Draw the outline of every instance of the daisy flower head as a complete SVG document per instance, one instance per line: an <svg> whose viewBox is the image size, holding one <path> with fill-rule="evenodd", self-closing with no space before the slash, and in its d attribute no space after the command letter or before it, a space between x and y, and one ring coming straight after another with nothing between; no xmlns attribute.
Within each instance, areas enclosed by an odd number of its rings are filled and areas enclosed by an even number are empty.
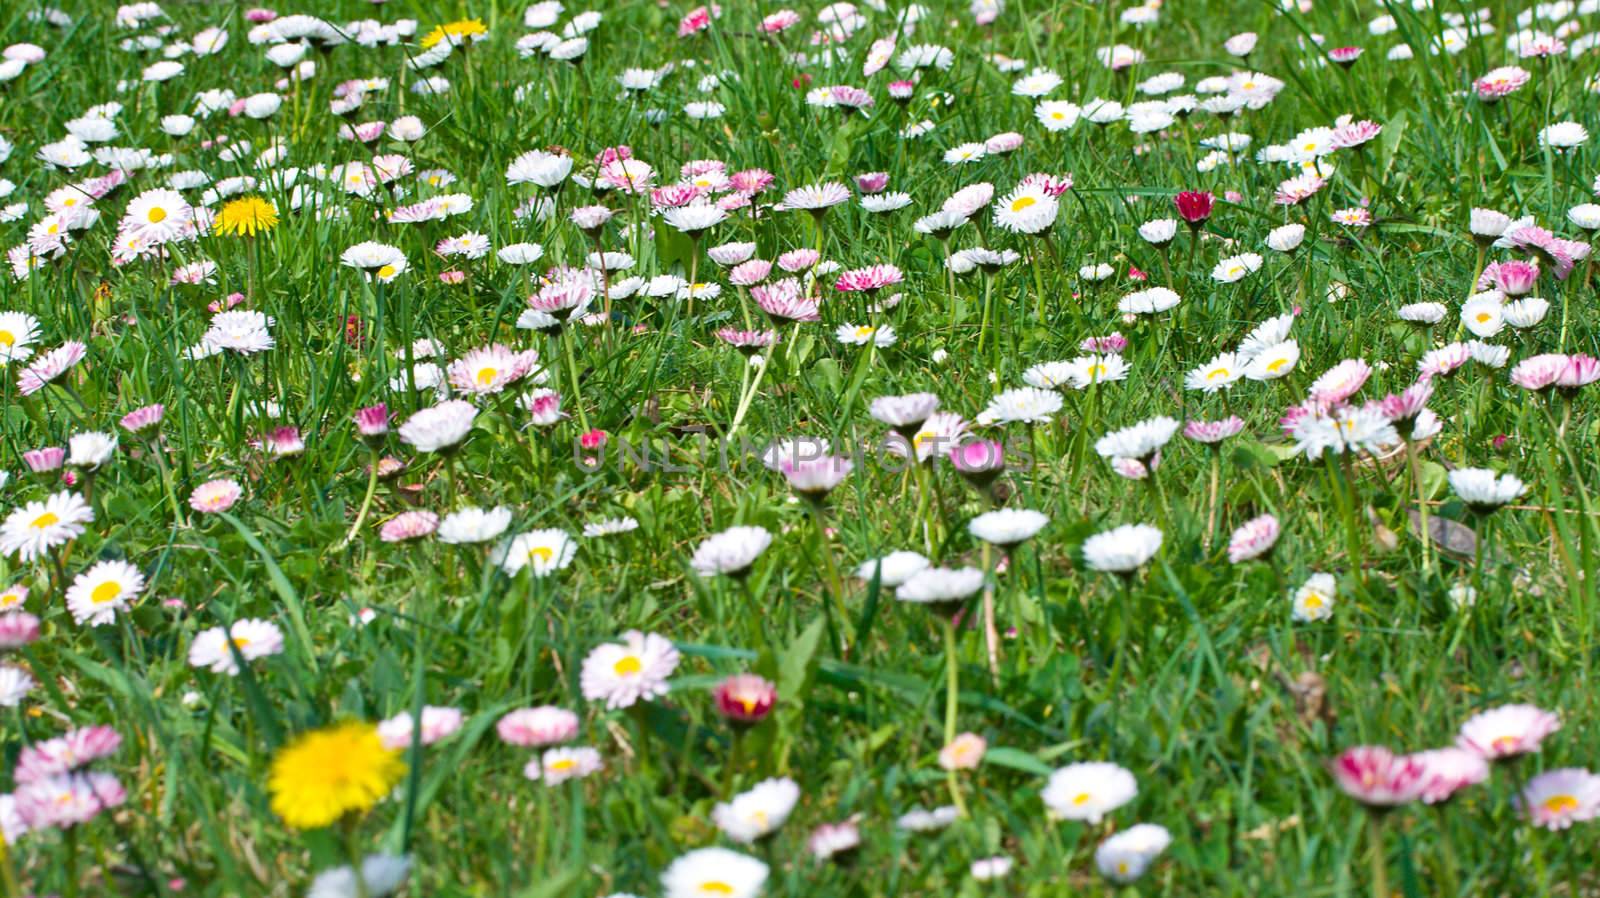
<svg viewBox="0 0 1600 898"><path fill-rule="evenodd" d="M1140 823L1111 835L1097 847L1094 858L1096 867L1102 876L1115 883L1124 884L1135 882L1147 872L1149 868L1171 843L1172 839L1167 829L1157 824Z"/></svg>
<svg viewBox="0 0 1600 898"><path fill-rule="evenodd" d="M271 764L268 784L272 811L294 830L322 829L349 815L363 814L391 792L406 770L398 752L386 748L374 725L357 721L347 721L305 733L277 752Z"/></svg>
<svg viewBox="0 0 1600 898"><path fill-rule="evenodd" d="M1082 552L1085 563L1093 570L1125 576L1130 576L1135 573L1157 553L1163 543L1163 534L1158 528L1143 524L1131 524L1120 526L1090 537L1083 543Z"/></svg>
<svg viewBox="0 0 1600 898"><path fill-rule="evenodd" d="M801 794L799 786L791 779L785 777L765 780L746 791L734 796L730 801L716 805L712 813L713 821L721 831L733 841L748 845L774 832L784 824L797 804Z"/></svg>
<svg viewBox="0 0 1600 898"><path fill-rule="evenodd" d="M1543 772L1531 778L1516 798L1516 804L1534 825L1553 831L1569 828L1573 823L1592 820L1600 815L1600 776L1582 768L1562 768Z"/></svg>
<svg viewBox="0 0 1600 898"><path fill-rule="evenodd" d="M844 184L836 182L827 182L818 184L808 185L793 189L786 193L780 207L781 209L804 210L819 216L829 208L848 202L850 198L849 189Z"/></svg>
<svg viewBox="0 0 1600 898"><path fill-rule="evenodd" d="M865 346L869 344L877 348L887 348L892 346L899 340L892 325L871 325L865 324L859 325L846 323L837 328L835 335L838 342L845 345Z"/></svg>
<svg viewBox="0 0 1600 898"><path fill-rule="evenodd" d="M896 600L923 606L946 617L953 617L971 596L977 593L983 586L985 576L983 571L970 567L956 568L928 567L914 573L895 590Z"/></svg>
<svg viewBox="0 0 1600 898"><path fill-rule="evenodd" d="M40 337L40 322L35 316L20 312L0 312L0 366L13 362L26 362L33 354L32 346Z"/></svg>
<svg viewBox="0 0 1600 898"><path fill-rule="evenodd" d="M870 583L875 577L882 587L893 589L903 584L915 574L930 567L932 563L924 556L913 551L898 550L881 557L863 562L856 570L855 575L859 580Z"/></svg>
<svg viewBox="0 0 1600 898"><path fill-rule="evenodd" d="M1175 419L1164 416L1158 416L1109 433L1097 440L1095 447L1097 454L1107 458L1128 458L1143 460L1150 458L1170 441L1180 427L1180 423Z"/></svg>
<svg viewBox="0 0 1600 898"><path fill-rule="evenodd" d="M1489 778L1490 768L1486 760L1476 753L1453 747L1417 752L1412 757L1423 765L1424 771L1424 784L1420 797L1425 804L1438 804L1449 800L1466 787L1483 783Z"/></svg>
<svg viewBox="0 0 1600 898"><path fill-rule="evenodd" d="M0 553L17 556L20 561L29 562L83 534L87 524L94 520L94 513L81 496L66 490L62 490L42 500L34 500L15 510L0 525Z"/></svg>
<svg viewBox="0 0 1600 898"><path fill-rule="evenodd" d="M723 717L735 725L748 726L761 722L770 714L777 700L777 686L759 675L747 674L734 674L719 682L713 691L713 699L716 710Z"/></svg>
<svg viewBox="0 0 1600 898"><path fill-rule="evenodd" d="M708 578L721 574L736 578L747 575L756 560L772 542L772 534L764 528L757 526L736 526L711 536L699 544L690 560L690 565L700 576Z"/></svg>
<svg viewBox="0 0 1600 898"><path fill-rule="evenodd" d="M1230 563L1237 564L1266 556L1273 550L1280 534L1280 524L1275 516L1268 514L1250 520L1235 530L1230 539L1228 547L1228 556Z"/></svg>
<svg viewBox="0 0 1600 898"><path fill-rule="evenodd" d="M1029 509L1002 508L986 512L972 519L968 525L968 530L975 538L994 545L1009 547L1017 545L1033 537L1049 523L1049 517L1043 513Z"/></svg>
<svg viewBox="0 0 1600 898"><path fill-rule="evenodd" d="M985 410L978 417L979 422L985 424L1006 424L1010 423L1049 424L1063 406L1063 400L1059 392L1035 387L1021 387L1004 391L992 398Z"/></svg>
<svg viewBox="0 0 1600 898"><path fill-rule="evenodd" d="M660 635L631 630L623 634L621 642L605 643L591 650L583 662L580 677L581 690L585 699L592 702L604 702L608 709L615 710L629 707L641 700L649 700L668 694L667 680L679 664L679 653L670 641Z"/></svg>
<svg viewBox="0 0 1600 898"><path fill-rule="evenodd" d="M44 388L49 383L54 381L80 362L85 357L87 350L85 344L75 341L67 341L60 346L41 355L19 373L18 380L18 393L23 396L29 396Z"/></svg>
<svg viewBox="0 0 1600 898"><path fill-rule="evenodd" d="M1126 315L1143 315L1158 314L1174 308L1181 300L1180 294L1166 287L1154 287L1124 295L1118 302L1118 311Z"/></svg>
<svg viewBox="0 0 1600 898"><path fill-rule="evenodd" d="M1339 593L1339 584L1330 573L1313 573L1293 594L1293 618L1300 623L1312 623L1330 618L1333 614L1333 603Z"/></svg>
<svg viewBox="0 0 1600 898"><path fill-rule="evenodd" d="M542 706L514 710L501 717L495 726L500 740L507 744L521 747L538 748L557 744L571 740L578 735L580 723L578 716L572 711L553 706Z"/></svg>
<svg viewBox="0 0 1600 898"><path fill-rule="evenodd" d="M1540 751L1542 741L1562 727L1558 716L1529 704L1513 704L1498 707L1478 713L1463 723L1456 740L1460 748L1475 752L1491 762Z"/></svg>
<svg viewBox="0 0 1600 898"><path fill-rule="evenodd" d="M1185 385L1187 389L1210 393L1220 392L1227 389L1245 376L1245 367L1234 353L1225 352L1203 365L1189 371L1185 378Z"/></svg>
<svg viewBox="0 0 1600 898"><path fill-rule="evenodd" d="M509 576L515 576L526 568L534 578L541 578L566 568L574 559L578 544L564 530L545 528L518 534L507 544L499 561L502 568Z"/></svg>
<svg viewBox="0 0 1600 898"><path fill-rule="evenodd" d="M1001 228L1011 232L1031 235L1042 232L1055 223L1059 210L1059 201L1040 187L1026 186L1018 188L998 201L995 210L995 222Z"/></svg>
<svg viewBox="0 0 1600 898"><path fill-rule="evenodd" d="M1058 769L1051 774L1040 796L1054 819L1079 821L1097 826L1105 816L1131 801L1137 794L1137 781L1128 770L1116 764L1107 762L1081 762Z"/></svg>
<svg viewBox="0 0 1600 898"><path fill-rule="evenodd" d="M118 612L125 610L144 589L146 579L137 568L123 561L108 560L100 562L76 577L66 594L66 603L76 623L80 625L101 626L113 623Z"/></svg>
<svg viewBox="0 0 1600 898"><path fill-rule="evenodd" d="M1336 783L1346 794L1369 807L1386 808L1409 803L1418 799L1427 783L1425 766L1413 756L1398 755L1381 746L1359 746L1345 751L1330 762L1329 767Z"/></svg>
<svg viewBox="0 0 1600 898"><path fill-rule="evenodd" d="M400 440L420 452L450 451L461 443L472 429L478 410L470 403L460 400L448 400L437 405L424 408L413 414L399 429Z"/></svg>
<svg viewBox="0 0 1600 898"><path fill-rule="evenodd" d="M1459 468L1449 472L1448 478L1452 491L1474 511L1480 514L1490 513L1520 497L1527 489L1526 485L1518 478L1511 474L1497 475L1491 470L1472 468Z"/></svg>
<svg viewBox="0 0 1600 898"><path fill-rule="evenodd" d="M242 619L234 622L226 631L220 626L207 629L197 634L190 646L187 657L190 666L235 677L240 672L235 654L247 662L282 653L285 639L280 628L271 621L256 619Z"/></svg>
<svg viewBox="0 0 1600 898"><path fill-rule="evenodd" d="M569 781L584 778L600 771L604 765L599 752L591 747L580 746L547 749L542 756L530 760L524 768L524 775L528 780L540 781L549 788Z"/></svg>
<svg viewBox="0 0 1600 898"><path fill-rule="evenodd" d="M242 488L236 481L224 478L208 481L196 487L189 496L189 504L192 509L203 514L226 512L238 501L242 494Z"/></svg>
<svg viewBox="0 0 1600 898"><path fill-rule="evenodd" d="M1238 282L1261 267L1263 260L1259 254L1253 253L1243 253L1223 259L1212 269L1212 279L1217 282L1225 284Z"/></svg>
<svg viewBox="0 0 1600 898"><path fill-rule="evenodd" d="M664 898L758 898L769 875L768 865L757 859L726 848L710 847L691 851L675 859L661 875Z"/></svg>

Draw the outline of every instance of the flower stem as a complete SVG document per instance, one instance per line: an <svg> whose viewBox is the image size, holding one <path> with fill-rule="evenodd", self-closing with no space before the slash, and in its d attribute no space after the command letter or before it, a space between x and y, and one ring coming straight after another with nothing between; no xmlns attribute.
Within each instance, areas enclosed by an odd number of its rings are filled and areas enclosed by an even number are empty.
<svg viewBox="0 0 1600 898"><path fill-rule="evenodd" d="M346 546L353 540L363 524L372 504L375 495L378 478L379 455L375 446L370 453L369 476L364 498L357 515L343 541Z"/></svg>
<svg viewBox="0 0 1600 898"><path fill-rule="evenodd" d="M1388 883L1388 878L1384 845L1383 818L1381 813L1369 813L1371 850L1372 894L1376 898L1392 898Z"/></svg>
<svg viewBox="0 0 1600 898"><path fill-rule="evenodd" d="M946 616L943 622L945 634L947 670L946 681L947 694L946 698L944 744L949 745L955 741L959 699L959 677L957 636L953 617ZM967 810L960 789L958 780L954 771L947 771L947 783L953 803L957 808L959 816L967 817Z"/></svg>
<svg viewBox="0 0 1600 898"><path fill-rule="evenodd" d="M579 383L578 373L573 346L574 339L570 325L564 330L561 338L568 367L573 393L573 404L577 411L582 429L585 435L591 430L584 409Z"/></svg>

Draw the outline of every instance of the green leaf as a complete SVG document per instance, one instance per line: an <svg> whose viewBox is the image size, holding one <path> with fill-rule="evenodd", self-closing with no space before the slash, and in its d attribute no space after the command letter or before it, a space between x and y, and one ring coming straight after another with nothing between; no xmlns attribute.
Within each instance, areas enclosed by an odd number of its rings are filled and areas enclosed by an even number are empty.
<svg viewBox="0 0 1600 898"><path fill-rule="evenodd" d="M778 691L780 701L788 703L797 701L805 692L814 674L816 653L823 635L825 620L818 616L783 652L779 662Z"/></svg>
<svg viewBox="0 0 1600 898"><path fill-rule="evenodd" d="M984 763L1008 768L1041 776L1048 776L1053 772L1051 767L1031 754L1012 747L996 747L987 749L984 755Z"/></svg>

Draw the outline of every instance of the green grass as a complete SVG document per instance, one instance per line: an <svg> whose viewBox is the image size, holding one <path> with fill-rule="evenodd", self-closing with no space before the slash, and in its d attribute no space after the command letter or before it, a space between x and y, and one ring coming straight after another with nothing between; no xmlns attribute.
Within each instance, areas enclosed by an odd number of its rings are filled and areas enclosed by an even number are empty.
<svg viewBox="0 0 1600 898"><path fill-rule="evenodd" d="M72 833L30 832L8 851L23 894L301 895L315 872L346 861L345 843L414 857L407 896L662 895L659 873L689 849L728 844L771 863L765 895L1054 895L1102 891L1092 853L1109 832L1147 821L1171 830L1173 844L1129 895L1370 895L1366 816L1324 769L1341 749L1374 742L1406 751L1445 746L1474 711L1520 701L1560 712L1564 727L1514 773L1594 764L1597 522L1588 510L1598 432L1592 393L1578 391L1563 439L1541 398L1472 363L1438 385L1431 404L1446 426L1420 453L1430 514L1488 536L1446 484L1447 469L1487 466L1522 476L1530 493L1493 517L1492 547L1436 546L1426 570L1404 455L1348 467L1360 506L1341 504L1326 465L1296 454L1277 421L1325 368L1357 356L1376 367L1357 402L1405 389L1424 351L1451 341L1479 259L1466 227L1471 207L1492 207L1586 241L1565 213L1590 198L1594 149L1550 153L1535 138L1552 121L1595 121L1595 55L1519 61L1503 46L1519 8L1492 2L1495 32L1439 57L1427 45L1462 4L1321 4L1305 15L1254 3L1167 4L1158 26L1118 26L1114 7L1012 0L991 29L943 0L911 39L955 50L949 71L929 70L904 108L885 93L894 69L863 79L861 58L894 20L873 10L835 67L794 66L818 7L778 39L753 32L773 4L731 4L706 34L675 37L686 4L610 3L580 65L518 57L521 5L329 2L281 9L352 18L483 19L489 39L433 69L454 85L441 97L410 92L409 47L336 47L269 120L213 116L179 139L158 126L208 87L267 92L282 73L247 42L243 6L165 3L179 38L221 23L231 43L159 86L136 81L158 54L123 52L108 4L70 2L68 28L28 21L21 2L0 12L6 40L37 42L50 55L0 87L0 133L17 148L0 169L30 211L0 229L6 248L23 242L51 190L107 169L47 170L31 157L94 103L122 102L116 146L145 147L216 178L263 173L199 144L207 136L288 145L287 165L309 170L392 152L460 179L438 190L404 179L409 201L446 191L471 193L475 208L442 223L387 224L383 190L364 201L304 174L346 217L291 212L289 191L261 186L283 221L254 241L212 235L174 246L174 258L111 266L108 250L125 203L167 173L136 172L62 257L0 292L0 308L40 318L39 350L83 340L87 359L31 398L17 395L18 362L4 369L4 512L61 488L28 474L20 456L158 401L176 511L153 455L130 435L92 483L98 516L84 536L35 563L0 558L0 584L25 583L44 635L18 657L40 683L2 719L5 756L78 725L114 724L125 744L109 762L129 800ZM958 779L969 816L933 835L898 831L898 815L951 800L936 756L945 739L946 657L937 618L849 575L861 561L904 548L956 567L988 558L965 525L987 506L942 460L913 480L871 451L828 500L826 545L782 479L754 459L705 449L735 418L747 367L713 332L742 323L741 297L704 248L749 239L766 260L818 239L806 214L738 211L697 246L662 223L623 235L648 201L611 193L604 248L632 252L638 276L697 272L724 284L718 300L619 299L614 326L572 328L581 397L556 341L513 326L545 265L580 265L592 246L564 215L593 196L568 182L549 223L512 216L533 189L505 186L505 165L530 148L568 147L582 172L602 148L626 144L670 181L684 161L710 158L776 175L761 204L799 186L884 170L913 206L873 216L852 201L826 214L824 256L848 269L889 262L905 271L894 346L870 352L834 340L836 326L866 320L848 295L827 300L820 323L786 327L739 433L753 445L797 434L875 446L887 430L866 413L871 398L929 389L969 421L1035 362L1078 357L1081 339L1119 331L1128 337L1128 381L1072 394L1049 426L977 428L1038 459L999 481L1006 506L1042 510L1052 523L993 576L1003 653L991 675L981 626L960 633L959 728L988 738L986 763ZM1532 828L1508 804L1515 774L1505 767L1442 809L1413 804L1388 815L1385 866L1399 894L1576 894L1594 891L1592 821L1558 834ZM579 464L577 417L537 429L506 393L488 399L450 474L391 435L381 449L408 462L346 543L367 486L368 452L349 423L357 408L384 400L401 421L433 398L386 387L420 337L439 339L453 358L493 341L538 350L566 410L611 434L610 453L592 469ZM296 834L268 809L271 758L295 734L341 718L377 721L426 704L461 708L463 729L421 753L392 796L338 830ZM1052 99L1136 101L1135 83L1166 70L1196 81L1243 67L1220 44L1243 29L1261 33L1248 66L1286 82L1274 103L1224 119L1199 111L1157 136L1086 123L1051 135L985 55L998 52L1063 75ZM548 578L505 577L480 547L380 542L377 526L412 506L443 513L470 503L513 508L512 533L630 515L637 531L581 542L573 565ZM1073 176L1048 245L1001 231L986 208L951 241L1024 253L998 274L947 279L940 244L910 227L961 186L987 180L1001 197L1031 171ZM1179 435L1164 449L1155 489L1120 477L1091 448L1102 434L1156 415L1209 419L1243 417L1245 433L1221 445L1217 536L1206 540L1211 455ZM589 650L632 628L668 636L683 654L668 696L625 713L582 700L578 673ZM558 789L523 779L528 751L500 743L493 724L506 710L548 703L576 710L605 770ZM1292 377L1208 395L1183 389L1184 374L1294 307L1301 362ZM1301 206L1272 204L1288 168L1253 155L1345 113L1384 125L1363 151L1339 150L1327 188ZM1539 284L1552 312L1535 328L1501 333L1513 363L1540 352L1598 352L1590 262ZM1138 777L1139 795L1095 826L1047 820L1039 793L1050 770L1087 759L1118 762ZM748 850L721 838L710 818L716 802L769 776L792 776L805 796L782 830ZM187 649L200 630L249 616L278 622L287 647L232 679L188 666ZM62 593L96 559L128 559L149 579L143 597L110 627L75 626ZM276 321L271 352L184 360L211 318L205 306L236 290ZM701 539L738 523L763 525L776 537L744 584L697 576L687 562ZM335 83L387 76L351 122L419 115L429 130L417 143L344 141L326 107ZM1122 523L1159 525L1165 544L1129 585L1084 567L1082 540ZM1182 189L1220 196L1192 262L1182 227L1168 260L1136 235ZM711 687L744 670L778 684L777 711L741 740L713 710ZM440 259L433 244L466 231L545 247L537 266ZM1284 525L1272 563L1227 564L1227 533L1266 512ZM364 239L400 246L412 270L377 288L337 259ZM863 842L849 864L813 861L805 842L815 825L856 816ZM1317 570L1339 578L1331 620L1295 623L1289 594ZM246 496L225 519L181 506L195 485L222 476L242 482ZM805 90L831 84L865 86L878 101L869 117L807 107ZM1516 62L1534 74L1526 88L1492 106L1471 95L1471 79ZM1021 150L952 168L943 150L1011 130L1026 136ZM1235 164L1198 174L1199 140L1234 130L1254 138ZM1117 299L1159 284L1184 296L1170 313L1123 321ZM306 451L272 460L250 444L268 425L299 427ZM1131 76L1102 68L1092 51L1121 41L1149 55ZM618 97L623 68L678 66L643 97ZM1209 280L1218 259L1249 250L1266 262L1236 285ZM681 111L712 72L725 117L691 122ZM172 266L204 257L219 266L214 285L169 286ZM1425 331L1395 317L1401 304L1445 303L1446 321ZM1269 229L1304 222L1307 243L1291 257L1264 248ZM1348 72L1325 62L1308 35L1367 50ZM1002 853L1017 863L1004 881L974 882L969 864ZM1328 219L1366 196L1376 225L1353 231ZM618 459L622 441L675 463L649 469ZM1076 273L1092 261L1115 265L1114 278L1094 285ZM1458 612L1449 589L1476 583L1477 605ZM844 595L830 596L827 554L845 575ZM1374 38L1366 22L1387 11L1398 30ZM917 140L898 132L924 118L938 126ZM1408 42L1415 60L1383 58Z"/></svg>

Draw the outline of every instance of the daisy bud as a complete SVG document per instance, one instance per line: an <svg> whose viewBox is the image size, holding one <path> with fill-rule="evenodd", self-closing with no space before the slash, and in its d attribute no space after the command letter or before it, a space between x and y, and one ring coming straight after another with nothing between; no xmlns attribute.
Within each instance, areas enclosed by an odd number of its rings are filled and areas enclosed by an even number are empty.
<svg viewBox="0 0 1600 898"><path fill-rule="evenodd" d="M752 674L738 674L729 677L718 684L714 691L714 699L717 712L735 725L747 726L759 723L769 715L774 707L777 696L775 685L762 677Z"/></svg>
<svg viewBox="0 0 1600 898"><path fill-rule="evenodd" d="M359 409L354 416L354 422L359 434L365 438L372 439L381 437L389 432L389 416L387 407L385 403L379 403L375 405Z"/></svg>

